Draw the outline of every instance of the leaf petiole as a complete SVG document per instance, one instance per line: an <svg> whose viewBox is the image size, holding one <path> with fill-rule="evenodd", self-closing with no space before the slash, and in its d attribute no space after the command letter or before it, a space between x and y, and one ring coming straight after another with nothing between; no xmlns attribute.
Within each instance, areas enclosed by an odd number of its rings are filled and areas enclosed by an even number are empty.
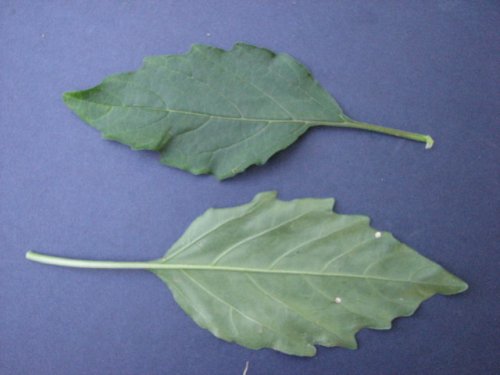
<svg viewBox="0 0 500 375"><path fill-rule="evenodd" d="M317 125L324 126L342 127L347 128L360 129L373 132L385 134L397 137L425 143L425 148L428 149L432 148L434 141L430 135L426 135L422 134L409 132L397 129L385 127L381 126L353 120L345 116L341 116L344 118L344 122L328 122L322 121L317 123Z"/></svg>
<svg viewBox="0 0 500 375"><path fill-rule="evenodd" d="M67 258L48 255L39 253L32 251L28 251L26 254L26 259L36 262L46 264L65 267L101 269L142 269L165 268L165 264L163 267L154 267L159 265L152 262L127 262L107 261L87 260Z"/></svg>

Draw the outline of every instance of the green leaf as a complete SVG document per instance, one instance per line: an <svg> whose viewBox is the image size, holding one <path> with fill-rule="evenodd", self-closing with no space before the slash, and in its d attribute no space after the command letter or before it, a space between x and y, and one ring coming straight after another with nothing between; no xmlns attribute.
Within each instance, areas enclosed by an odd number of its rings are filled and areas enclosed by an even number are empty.
<svg viewBox="0 0 500 375"><path fill-rule="evenodd" d="M433 143L432 137L354 121L346 116L336 102L313 78L307 69L287 54L276 54L266 49L240 43L229 51L202 45L194 45L188 54L146 57L143 68L135 72L111 76L94 88L64 94L64 101L75 113L92 126L101 131L104 138L118 141L138 150L153 150L161 152L161 162L197 174L213 173L219 180L231 177L254 164L263 164L275 153L286 148L311 127L318 125L354 128L384 133L423 142L430 148Z"/></svg>
<svg viewBox="0 0 500 375"><path fill-rule="evenodd" d="M151 270L167 284L180 306L198 325L211 331L215 336L253 349L270 348L294 355L311 356L316 352L315 344L326 346L339 346L353 349L357 347L355 335L361 328L390 329L393 318L412 315L421 302L437 293L447 295L459 293L467 289L467 284L397 240L389 233L373 230L366 216L340 215L332 212L333 199L302 199L286 202L277 200L274 192L260 193L248 204L233 208L211 209L194 221L184 234L161 259L151 262L116 262L75 260L55 257L29 252L26 258L40 262L65 266L96 268L135 268Z"/></svg>

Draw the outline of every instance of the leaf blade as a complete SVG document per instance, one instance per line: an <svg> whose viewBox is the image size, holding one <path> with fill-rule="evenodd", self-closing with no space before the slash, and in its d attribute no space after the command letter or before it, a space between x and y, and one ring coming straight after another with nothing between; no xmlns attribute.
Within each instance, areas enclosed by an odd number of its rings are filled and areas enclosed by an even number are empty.
<svg viewBox="0 0 500 375"><path fill-rule="evenodd" d="M229 178L243 171L250 166L264 164L274 154L290 146L312 126L321 125L357 128L385 133L422 141L421 135L359 123L348 118L334 99L316 82L306 67L288 55L238 42L230 51L202 45L194 45L188 53L181 55L166 55L145 58L143 66L135 72L110 76L100 84L87 90L66 93L63 97L65 104L87 123L101 132L104 138L121 142L136 150L151 150L161 152L161 163L197 174L211 173L219 179Z"/></svg>
<svg viewBox="0 0 500 375"><path fill-rule="evenodd" d="M171 289L177 302L200 325L226 341L233 341L253 349L268 347L290 354L308 356L315 355L315 344L357 348L355 334L360 328L388 329L394 317L411 315L424 300L438 293L447 295L461 292L468 287L465 283L386 233L380 236L369 225L368 217L340 215L330 211L334 201L308 199L285 202L277 200L274 193L262 193L247 205L225 209L213 209L196 219L186 232L164 257L154 263L163 263L170 268L153 270ZM341 235L328 238L325 229L334 230ZM303 241L302 252L297 244L298 238L311 237Z"/></svg>

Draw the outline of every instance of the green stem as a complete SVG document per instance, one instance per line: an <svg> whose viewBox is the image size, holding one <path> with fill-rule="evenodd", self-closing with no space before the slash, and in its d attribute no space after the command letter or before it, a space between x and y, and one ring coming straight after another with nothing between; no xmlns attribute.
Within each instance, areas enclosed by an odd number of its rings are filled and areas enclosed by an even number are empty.
<svg viewBox="0 0 500 375"><path fill-rule="evenodd" d="M426 135L422 134L409 132L397 129L389 128L381 126L353 120L343 115L344 122L328 122L322 121L317 125L360 129L378 133L381 133L397 137L411 140L426 143L425 149L429 149L434 145L434 141L430 135Z"/></svg>

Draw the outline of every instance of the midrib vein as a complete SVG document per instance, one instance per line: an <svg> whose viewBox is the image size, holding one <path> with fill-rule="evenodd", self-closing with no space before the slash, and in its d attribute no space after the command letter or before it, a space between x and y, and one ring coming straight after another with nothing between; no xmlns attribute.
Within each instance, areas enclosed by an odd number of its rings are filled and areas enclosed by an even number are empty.
<svg viewBox="0 0 500 375"><path fill-rule="evenodd" d="M168 112L204 117L210 117L215 119L219 119L233 121L263 122L267 123L300 124L312 126L313 125L345 125L347 126L352 123L346 121L341 121L337 122L333 121L313 120L284 119L280 120L276 119L254 118L232 116L216 115L192 111L178 110L174 109L133 105L126 105L106 104L93 101L86 99L71 97L71 100L75 100L102 106L109 107L131 109L137 109L160 112Z"/></svg>
<svg viewBox="0 0 500 375"><path fill-rule="evenodd" d="M217 271L228 272L255 273L267 274L286 275L318 276L321 277L340 277L375 280L395 282L399 282L419 284L430 285L440 285L442 284L429 283L409 280L397 279L393 279L370 275L362 275L343 273L321 272L310 271L290 270L265 269L240 267L222 266L199 265L179 264L165 264L152 262L147 264L147 262L141 264L144 266L136 268L152 269L181 270Z"/></svg>

